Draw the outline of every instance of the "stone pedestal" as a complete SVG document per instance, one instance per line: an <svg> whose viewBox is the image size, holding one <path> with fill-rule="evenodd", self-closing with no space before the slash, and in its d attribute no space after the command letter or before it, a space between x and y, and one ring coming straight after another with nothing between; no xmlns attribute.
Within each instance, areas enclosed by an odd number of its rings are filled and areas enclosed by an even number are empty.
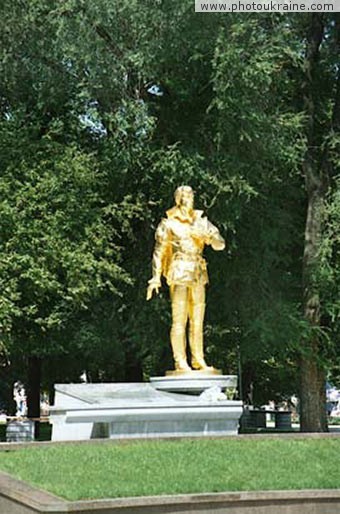
<svg viewBox="0 0 340 514"><path fill-rule="evenodd" d="M6 429L6 442L28 442L34 440L34 421L26 419L24 420L12 420L8 422Z"/></svg>
<svg viewBox="0 0 340 514"><path fill-rule="evenodd" d="M103 437L115 439L132 438L203 436L223 436L237 433L238 427L238 422L242 412L242 402L233 400L216 400L190 395L156 390L154 386L148 383L141 383L117 384L55 384L55 405L51 407L50 420L53 426L52 435L52 441L73 440L79 440Z"/></svg>
<svg viewBox="0 0 340 514"><path fill-rule="evenodd" d="M237 385L237 376L233 375L224 375L216 373L208 373L204 371L197 371L193 370L189 372L167 375L164 377L150 377L150 382L153 387L159 391L176 392L180 393L199 394L208 389L214 387L218 387L222 390L231 389L236 389Z"/></svg>

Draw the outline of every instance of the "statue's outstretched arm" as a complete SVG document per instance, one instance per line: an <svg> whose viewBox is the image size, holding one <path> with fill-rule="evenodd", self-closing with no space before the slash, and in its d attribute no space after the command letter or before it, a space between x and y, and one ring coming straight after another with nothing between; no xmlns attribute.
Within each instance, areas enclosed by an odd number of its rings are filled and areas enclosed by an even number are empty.
<svg viewBox="0 0 340 514"><path fill-rule="evenodd" d="M218 229L212 223L208 221L208 234L207 243L211 245L214 250L219 251L224 250L226 245L224 238L221 235Z"/></svg>
<svg viewBox="0 0 340 514"><path fill-rule="evenodd" d="M152 265L152 277L148 283L149 285L147 289L147 300L151 299L154 291L157 295L161 286L161 279L163 262L165 253L167 249L168 243L168 232L166 224L166 220L162 220L158 226L155 234L155 238L156 242L153 254Z"/></svg>

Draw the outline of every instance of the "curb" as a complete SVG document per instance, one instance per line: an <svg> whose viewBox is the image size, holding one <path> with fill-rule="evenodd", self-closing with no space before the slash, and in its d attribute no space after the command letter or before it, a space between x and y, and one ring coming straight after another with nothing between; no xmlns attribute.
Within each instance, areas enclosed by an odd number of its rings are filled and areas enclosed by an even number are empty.
<svg viewBox="0 0 340 514"><path fill-rule="evenodd" d="M312 432L261 433L245 434L239 434L224 436L208 436L191 438L189 437L180 437L176 438L170 437L156 437L140 438L116 439L104 438L74 441L42 441L20 442L0 442L0 451L8 451L34 447L41 447L53 445L64 445L75 444L79 445L104 444L116 444L120 445L129 444L132 442L141 442L145 443L149 441L165 441L174 442L182 440L194 439L196 441L200 439L205 440L242 439L240 440L257 439L325 439L340 438L340 431L335 431L333 432L322 432L318 433Z"/></svg>

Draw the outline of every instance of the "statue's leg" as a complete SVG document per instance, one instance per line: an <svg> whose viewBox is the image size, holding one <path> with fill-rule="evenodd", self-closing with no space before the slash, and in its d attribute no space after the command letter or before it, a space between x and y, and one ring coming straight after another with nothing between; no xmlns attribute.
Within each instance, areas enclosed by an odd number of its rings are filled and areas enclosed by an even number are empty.
<svg viewBox="0 0 340 514"><path fill-rule="evenodd" d="M171 343L176 370L181 370L185 371L191 369L187 363L186 348L186 327L188 316L188 287L181 285L172 285L170 288L171 301L172 307L172 325L170 335Z"/></svg>
<svg viewBox="0 0 340 514"><path fill-rule="evenodd" d="M203 338L203 325L205 310L205 286L202 284L192 285L189 291L188 306L189 304L189 314L190 322L189 337L191 356L192 369L206 369L208 367L204 359Z"/></svg>

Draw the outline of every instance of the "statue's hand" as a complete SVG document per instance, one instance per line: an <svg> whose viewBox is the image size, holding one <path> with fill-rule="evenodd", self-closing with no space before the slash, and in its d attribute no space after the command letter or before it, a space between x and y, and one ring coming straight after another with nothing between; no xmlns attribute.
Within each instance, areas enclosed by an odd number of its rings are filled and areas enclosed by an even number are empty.
<svg viewBox="0 0 340 514"><path fill-rule="evenodd" d="M191 237L200 241L206 242L207 234L208 234L207 225L207 220L208 219L204 218L196 221L193 225L191 229Z"/></svg>
<svg viewBox="0 0 340 514"><path fill-rule="evenodd" d="M151 299L153 295L154 290L157 295L161 286L161 285L160 281L158 279L154 280L152 278L149 282L149 285L147 289L147 294L146 299L147 301Z"/></svg>

